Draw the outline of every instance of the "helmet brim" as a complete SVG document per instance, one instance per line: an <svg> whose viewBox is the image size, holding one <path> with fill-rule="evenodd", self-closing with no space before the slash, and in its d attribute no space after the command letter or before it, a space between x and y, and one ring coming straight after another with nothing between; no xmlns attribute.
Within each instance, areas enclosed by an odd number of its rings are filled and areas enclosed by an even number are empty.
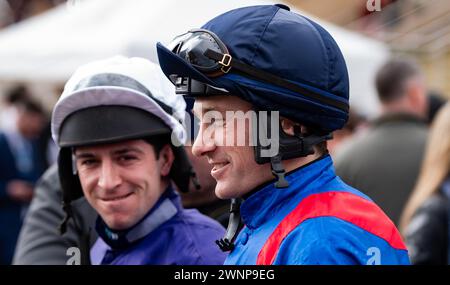
<svg viewBox="0 0 450 285"><path fill-rule="evenodd" d="M170 77L172 75L176 75L182 77L188 77L203 83L208 84L214 87L220 88L223 86L218 86L217 82L214 81L196 69L180 57L169 50L160 43L158 41L157 46L157 52L160 66L163 72L168 79L172 81Z"/></svg>
<svg viewBox="0 0 450 285"><path fill-rule="evenodd" d="M61 127L59 139L59 143L60 147L72 147L94 145L113 143L128 140L146 138L159 135L167 135L171 133L171 129L159 118L143 110L137 108L126 106L98 106L80 110L67 117Z"/></svg>

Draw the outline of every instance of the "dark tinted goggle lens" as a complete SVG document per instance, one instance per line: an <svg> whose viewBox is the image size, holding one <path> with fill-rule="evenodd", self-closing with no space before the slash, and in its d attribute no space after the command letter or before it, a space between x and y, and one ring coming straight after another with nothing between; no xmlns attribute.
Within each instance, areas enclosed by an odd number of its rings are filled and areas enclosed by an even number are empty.
<svg viewBox="0 0 450 285"><path fill-rule="evenodd" d="M216 39L213 35L205 31L202 30L198 31L193 31L176 37L169 46L172 52L178 55L195 67L201 71L206 73L215 71L221 68L217 61L207 57L204 53L208 49L210 49L222 53L228 53L225 46Z"/></svg>

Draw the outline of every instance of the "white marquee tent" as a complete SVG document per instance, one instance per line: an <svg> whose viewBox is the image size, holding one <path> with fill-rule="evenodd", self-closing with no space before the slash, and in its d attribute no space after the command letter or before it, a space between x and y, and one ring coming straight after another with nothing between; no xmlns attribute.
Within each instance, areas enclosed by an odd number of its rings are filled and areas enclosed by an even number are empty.
<svg viewBox="0 0 450 285"><path fill-rule="evenodd" d="M69 0L67 5L62 5L46 13L27 20L0 31L0 82L27 82L43 84L62 84L78 66L85 63L117 54L146 57L154 61L157 60L155 45L159 41L167 44L174 36L184 32L191 28L198 27L214 16L234 8L260 4L271 4L275 2L262 0L191 0L187 1L167 0ZM364 114L372 117L378 110L378 104L373 86L373 77L376 69L385 61L389 54L387 47L383 44L325 22L316 19L333 35L343 52L349 70L351 97L351 104Z"/></svg>

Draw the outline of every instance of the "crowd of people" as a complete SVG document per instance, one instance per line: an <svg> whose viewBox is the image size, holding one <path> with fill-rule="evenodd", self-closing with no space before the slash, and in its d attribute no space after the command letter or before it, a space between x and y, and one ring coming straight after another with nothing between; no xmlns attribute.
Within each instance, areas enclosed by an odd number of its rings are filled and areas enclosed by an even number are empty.
<svg viewBox="0 0 450 285"><path fill-rule="evenodd" d="M114 57L82 65L69 79L50 117L25 87L19 86L8 93L0 116L0 264L278 264L313 265L330 264L365 265L448 264L450 260L450 105L443 95L431 94L419 65L409 58L394 57L379 68L374 82L382 108L379 118L367 118L349 106L349 80L344 57L331 35L314 21L292 12L285 5L264 5L236 9L218 16L201 27L176 37L170 45L157 44L159 66L143 58ZM80 250L80 259L70 259L68 249Z"/></svg>

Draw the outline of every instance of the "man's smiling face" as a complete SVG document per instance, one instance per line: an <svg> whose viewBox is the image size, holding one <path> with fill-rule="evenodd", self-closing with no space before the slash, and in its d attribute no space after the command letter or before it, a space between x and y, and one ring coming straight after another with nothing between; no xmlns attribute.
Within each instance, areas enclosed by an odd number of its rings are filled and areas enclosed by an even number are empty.
<svg viewBox="0 0 450 285"><path fill-rule="evenodd" d="M131 227L141 220L155 204L167 186L163 181L162 177L169 174L171 163L167 162L167 157L164 153L170 151L170 146L166 145L161 151L159 156L156 155L153 146L143 140L133 140L117 143L104 145L77 147L75 152L77 169L85 197L98 213L109 227L116 230L123 230Z"/></svg>
<svg viewBox="0 0 450 285"><path fill-rule="evenodd" d="M196 99L194 106L194 113L200 120L200 130L192 148L193 154L197 156L206 156L209 163L213 165L211 174L217 181L215 192L218 197L222 199L227 199L242 196L261 184L274 178L271 172L270 164L266 164L260 165L255 162L253 146L250 144L251 140L251 116L230 115L233 114L242 114L252 110L251 104L234 96L213 96L215 97L202 98Z"/></svg>

